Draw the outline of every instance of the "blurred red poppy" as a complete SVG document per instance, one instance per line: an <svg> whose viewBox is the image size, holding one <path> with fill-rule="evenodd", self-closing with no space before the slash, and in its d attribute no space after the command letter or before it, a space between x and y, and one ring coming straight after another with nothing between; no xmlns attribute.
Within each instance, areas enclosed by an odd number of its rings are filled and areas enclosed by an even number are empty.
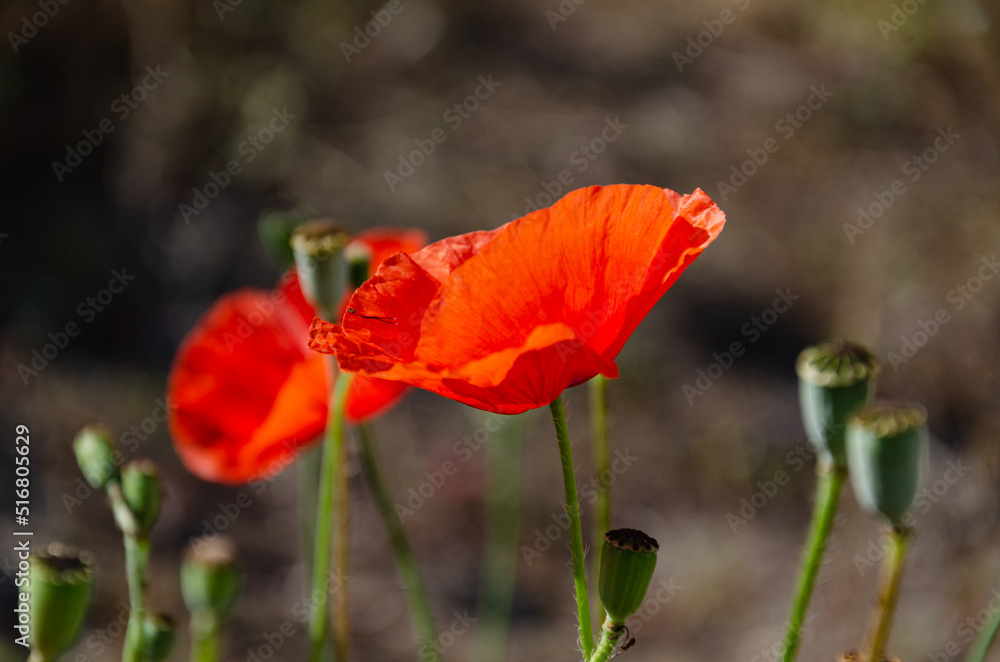
<svg viewBox="0 0 1000 662"><path fill-rule="evenodd" d="M549 404L566 388L600 374L617 378L616 356L640 322L681 273L723 229L725 214L699 189L688 196L651 186L616 185L575 190L553 205L491 231L476 232L442 240L411 255L398 254L387 259L372 278L355 292L340 326L316 319L310 330L310 348L335 355L342 369L363 375L405 382L484 410L512 414Z"/></svg>
<svg viewBox="0 0 1000 662"><path fill-rule="evenodd" d="M328 410L328 384L323 358L306 347L307 331L316 311L304 299L294 268L286 273L273 291L245 289L223 296L198 321L179 348L168 379L169 426L178 453L188 470L206 480L234 485L274 475L294 459L299 448L318 438L325 429ZM406 384L362 377L353 379L346 403L346 418L356 422L377 415L396 402L405 390ZM358 234L353 240L366 244L372 251L372 266L398 251L413 252L426 244L426 236L419 230L376 229Z"/></svg>

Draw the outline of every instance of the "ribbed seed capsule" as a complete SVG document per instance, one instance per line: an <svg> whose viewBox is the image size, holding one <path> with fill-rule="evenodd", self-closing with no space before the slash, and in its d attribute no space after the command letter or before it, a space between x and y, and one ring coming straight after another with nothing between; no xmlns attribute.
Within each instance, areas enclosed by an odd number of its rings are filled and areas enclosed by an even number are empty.
<svg viewBox="0 0 1000 662"><path fill-rule="evenodd" d="M871 513L881 513L895 526L905 526L904 515L915 498L922 475L922 468L926 451L926 411L920 406L882 403L866 407L856 412L849 422L847 440L851 480L859 506Z"/></svg>
<svg viewBox="0 0 1000 662"><path fill-rule="evenodd" d="M330 220L315 220L299 226L294 232L291 238L291 246L301 287L306 300L317 309L319 316L325 319L337 319L341 301L348 284L348 276L344 253L344 249L350 237L346 231Z"/></svg>
<svg viewBox="0 0 1000 662"><path fill-rule="evenodd" d="M192 614L203 614L221 620L226 617L236 602L242 582L242 571L235 558L235 545L226 537L217 537L209 541L205 540L195 541L187 550L181 569L181 587L185 605Z"/></svg>
<svg viewBox="0 0 1000 662"><path fill-rule="evenodd" d="M601 557L599 584L599 594L609 621L616 626L624 624L626 618L635 612L642 603L654 572L659 545L656 540L642 532L634 529L610 530L605 536Z"/></svg>
<svg viewBox="0 0 1000 662"><path fill-rule="evenodd" d="M52 659L70 647L81 631L91 602L94 568L90 554L86 552L77 552L58 543L54 543L32 556L29 577L30 644L33 651L37 651L43 659Z"/></svg>
<svg viewBox="0 0 1000 662"><path fill-rule="evenodd" d="M872 352L860 344L836 339L807 348L800 353L796 366L799 379L800 404L805 428L810 439L820 453L824 462L841 470L847 467L845 436L848 418L856 410L869 401L873 382L879 371L879 363Z"/></svg>

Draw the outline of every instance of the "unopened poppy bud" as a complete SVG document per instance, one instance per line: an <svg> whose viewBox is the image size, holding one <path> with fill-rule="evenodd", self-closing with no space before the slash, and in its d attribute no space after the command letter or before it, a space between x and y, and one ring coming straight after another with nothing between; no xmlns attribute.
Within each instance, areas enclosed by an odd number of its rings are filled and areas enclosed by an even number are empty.
<svg viewBox="0 0 1000 662"><path fill-rule="evenodd" d="M139 529L135 534L145 537L149 534L159 514L162 498L159 478L155 465L150 461L146 460L132 461L123 468L121 476L122 495L129 509L133 514Z"/></svg>
<svg viewBox="0 0 1000 662"><path fill-rule="evenodd" d="M848 424L847 441L851 480L858 504L870 513L881 513L895 526L903 526L903 516L915 498L921 478L923 460L926 450L926 411L920 406L891 404L876 404L864 408L855 413Z"/></svg>
<svg viewBox="0 0 1000 662"><path fill-rule="evenodd" d="M34 655L43 659L52 659L70 647L82 630L91 601L94 570L91 554L80 552L54 542L31 558L28 584L30 623L29 641Z"/></svg>
<svg viewBox="0 0 1000 662"><path fill-rule="evenodd" d="M111 480L118 480L118 467L115 459L116 451L109 438L108 432L104 427L89 426L82 429L77 435L73 443L74 454L81 471L90 486L96 489L104 489Z"/></svg>
<svg viewBox="0 0 1000 662"><path fill-rule="evenodd" d="M294 209L287 210L269 209L261 214L258 221L258 233L265 251L279 270L284 271L293 263L294 259L290 241L294 230L313 216L304 210Z"/></svg>
<svg viewBox="0 0 1000 662"><path fill-rule="evenodd" d="M657 541L644 533L634 529L617 529L606 533L601 554L599 585L599 594L609 621L615 626L624 624L626 618L635 612L643 601L656 565L656 557L659 547Z"/></svg>
<svg viewBox="0 0 1000 662"><path fill-rule="evenodd" d="M319 316L325 319L334 319L348 283L348 277L344 254L344 249L350 237L348 233L330 220L315 220L298 227L292 235L291 244L302 290L307 300L317 309Z"/></svg>
<svg viewBox="0 0 1000 662"><path fill-rule="evenodd" d="M210 616L220 621L227 616L236 602L242 582L242 570L236 560L235 546L230 539L220 536L210 540L200 539L191 544L187 549L181 569L181 588L185 604L191 613Z"/></svg>
<svg viewBox="0 0 1000 662"><path fill-rule="evenodd" d="M878 361L870 350L859 344L841 340L835 340L807 348L800 353L796 366L799 379L800 404L805 428L810 439L820 453L823 462L839 469L847 468L845 436L848 417L856 410L869 401L874 380L880 369Z"/></svg>
<svg viewBox="0 0 1000 662"><path fill-rule="evenodd" d="M370 276L370 272L372 256L372 249L366 244L360 241L353 241L346 248L344 254L348 267L350 286L353 290L359 288Z"/></svg>
<svg viewBox="0 0 1000 662"><path fill-rule="evenodd" d="M143 636L143 644L145 652L144 659L150 662L161 662L169 656L176 642L176 623L170 616L161 614L146 615L142 626Z"/></svg>

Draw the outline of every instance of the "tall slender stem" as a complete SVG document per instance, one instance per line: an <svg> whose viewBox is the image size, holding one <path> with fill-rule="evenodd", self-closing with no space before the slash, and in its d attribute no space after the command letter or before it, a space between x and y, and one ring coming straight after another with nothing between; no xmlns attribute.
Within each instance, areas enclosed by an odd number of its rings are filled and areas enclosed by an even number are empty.
<svg viewBox="0 0 1000 662"><path fill-rule="evenodd" d="M531 414L525 413L518 416L507 417L493 440L486 447L489 455L486 491L486 528L479 609L480 619L475 659L479 662L505 662L508 657L510 625L516 577L520 523L521 457L526 420Z"/></svg>
<svg viewBox="0 0 1000 662"><path fill-rule="evenodd" d="M846 477L846 471L832 466L820 466L817 490L817 496L807 541L804 551L796 594L788 624L783 657L783 662L792 662L795 658L802 636L802 629L828 537L832 529L839 500L840 493Z"/></svg>
<svg viewBox="0 0 1000 662"><path fill-rule="evenodd" d="M337 375L331 399L329 419L324 442L317 510L316 534L313 557L312 589L310 598L312 609L309 622L310 662L320 662L327 636L331 552L332 523L334 510L334 481L341 476L339 462L343 440L343 423L344 405L351 378L349 372ZM347 578L337 577L336 584L342 592L347 589L340 584Z"/></svg>
<svg viewBox="0 0 1000 662"><path fill-rule="evenodd" d="M360 442L359 454L363 473L371 489L384 524L387 530L397 567L403 580L418 645L419 657L426 662L440 662L441 657L437 644L437 637L431 605L412 550L401 522L394 509L394 503L383 478L371 428L367 424L358 427Z"/></svg>
<svg viewBox="0 0 1000 662"><path fill-rule="evenodd" d="M884 559L879 588L878 604L873 612L871 631L869 638L869 660L880 660L889 638L898 595L898 590L902 579L907 546L912 530L894 526L890 534L891 545Z"/></svg>
<svg viewBox="0 0 1000 662"><path fill-rule="evenodd" d="M334 568L335 576L341 578L349 576L350 529L349 506L349 478L346 465L347 459L347 444L341 442L337 462L338 479L335 486L334 503L336 507L335 518L336 535L334 539ZM337 590L334 596L333 632L334 661L347 662L350 642L350 627L349 590Z"/></svg>
<svg viewBox="0 0 1000 662"><path fill-rule="evenodd" d="M591 423L594 445L594 470L598 480L596 526L594 533L594 567L599 567L604 535L610 528L610 481L605 479L610 476L610 467L606 407L606 378L598 373L589 383Z"/></svg>
<svg viewBox="0 0 1000 662"><path fill-rule="evenodd" d="M1000 629L1000 609L993 612L992 619L983 630L979 634L965 659L965 662L984 662L989 651Z"/></svg>
<svg viewBox="0 0 1000 662"><path fill-rule="evenodd" d="M580 635L581 649L585 660L589 659L594 649L594 644L584 554L579 500L578 499L572 451L564 409L560 397L550 404L557 437L562 469L569 527L571 551Z"/></svg>
<svg viewBox="0 0 1000 662"><path fill-rule="evenodd" d="M219 621L210 614L202 613L192 613L190 622L191 632L191 647L190 662L218 662L220 650L221 629Z"/></svg>
<svg viewBox="0 0 1000 662"><path fill-rule="evenodd" d="M125 533L124 540L126 563L126 571L130 603L130 610L123 653L123 662L141 662L144 658L143 624L145 617L145 594L146 576L149 554L149 539Z"/></svg>

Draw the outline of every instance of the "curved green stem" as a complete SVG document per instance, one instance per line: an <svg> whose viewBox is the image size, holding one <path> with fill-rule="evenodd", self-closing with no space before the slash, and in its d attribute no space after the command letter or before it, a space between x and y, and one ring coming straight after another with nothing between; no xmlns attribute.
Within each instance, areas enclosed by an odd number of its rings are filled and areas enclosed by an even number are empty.
<svg viewBox="0 0 1000 662"><path fill-rule="evenodd" d="M426 662L440 662L441 657L437 644L437 636L430 602L413 553L400 520L395 512L393 502L382 475L371 429L368 425L362 425L358 428L360 440L360 457L362 470L372 491L381 516L388 532L396 563L403 580L418 644L420 659Z"/></svg>
<svg viewBox="0 0 1000 662"><path fill-rule="evenodd" d="M804 552L796 594L788 624L784 649L783 662L792 662L795 658L802 634L802 629L828 537L832 529L841 490L846 477L846 470L828 466L821 466L819 470L819 481L817 487L817 495L808 538Z"/></svg>
<svg viewBox="0 0 1000 662"><path fill-rule="evenodd" d="M600 567L600 556L605 534L610 528L610 481L605 480L605 476L610 476L610 467L606 409L606 378L599 373L589 381L591 424L594 443L594 470L598 480L596 526L594 533L594 567Z"/></svg>
<svg viewBox="0 0 1000 662"><path fill-rule="evenodd" d="M581 649L585 660L589 659L594 649L594 645L584 556L580 508L577 492L572 452L564 410L560 396L550 404L557 437L562 469L569 527L571 551L580 635Z"/></svg>
<svg viewBox="0 0 1000 662"><path fill-rule="evenodd" d="M879 660L884 653L889 637L900 585L902 579L907 545L911 533L911 529L893 527L890 535L891 546L884 558L877 605L873 614L871 633L869 637L869 660Z"/></svg>
<svg viewBox="0 0 1000 662"><path fill-rule="evenodd" d="M340 461L343 442L343 423L344 405L351 378L349 372L337 375L331 399L329 419L323 449L317 511L316 533L313 557L312 590L310 597L312 609L309 622L310 662L320 662L327 636L329 595L332 527L334 507L334 483L342 474ZM346 578L336 577L339 590L347 590L339 584Z"/></svg>
<svg viewBox="0 0 1000 662"><path fill-rule="evenodd" d="M149 539L126 534L124 540L126 563L126 570L130 603L130 609L123 654L123 662L141 662L145 657L145 648L143 638L143 624L145 617L145 596L146 576L149 554Z"/></svg>
<svg viewBox="0 0 1000 662"><path fill-rule="evenodd" d="M606 619L603 625L601 637L596 648L591 656L586 662L605 662L613 656L615 649L625 630L623 624L616 624Z"/></svg>
<svg viewBox="0 0 1000 662"><path fill-rule="evenodd" d="M347 444L341 442L337 462L338 479L335 484L335 523L336 535L333 542L334 564L334 576L341 578L349 576L350 529L349 506L349 477L346 469L347 457ZM346 590L337 590L334 596L333 625L333 645L334 661L347 662L350 643L350 592Z"/></svg>
<svg viewBox="0 0 1000 662"><path fill-rule="evenodd" d="M964 662L984 662L989 651L1000 629L1000 609L993 612L992 619L984 629L980 633L976 639Z"/></svg>

